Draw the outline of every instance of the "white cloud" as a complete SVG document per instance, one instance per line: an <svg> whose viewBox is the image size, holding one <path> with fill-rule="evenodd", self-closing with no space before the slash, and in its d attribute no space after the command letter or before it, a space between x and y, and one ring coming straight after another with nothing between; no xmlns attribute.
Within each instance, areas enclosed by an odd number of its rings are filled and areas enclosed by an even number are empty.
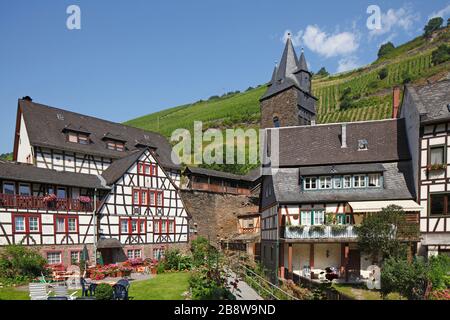
<svg viewBox="0 0 450 320"><path fill-rule="evenodd" d="M350 57L345 57L339 60L338 63L337 73L339 73L349 71L357 68L361 66L361 65L359 62L357 57L353 56L348 56Z"/></svg>
<svg viewBox="0 0 450 320"><path fill-rule="evenodd" d="M355 33L349 32L345 32L332 34L328 34L320 29L319 26L309 25L303 34L302 39L305 46L312 51L328 58L343 55L347 55L356 51L359 47L358 39Z"/></svg>
<svg viewBox="0 0 450 320"><path fill-rule="evenodd" d="M415 12L410 5L397 9L390 8L387 12L381 14L381 29L372 30L369 34L372 37L380 36L388 33L398 28L408 31L414 26L415 22L420 21L420 14Z"/></svg>
<svg viewBox="0 0 450 320"><path fill-rule="evenodd" d="M441 17L443 18L450 14L450 4L446 7L440 10L429 15L428 19L431 19L437 17Z"/></svg>

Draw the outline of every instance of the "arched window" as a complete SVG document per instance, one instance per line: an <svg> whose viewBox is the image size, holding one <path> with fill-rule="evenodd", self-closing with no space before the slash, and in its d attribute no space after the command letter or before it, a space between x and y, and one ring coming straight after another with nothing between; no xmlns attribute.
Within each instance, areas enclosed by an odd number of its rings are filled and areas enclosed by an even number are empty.
<svg viewBox="0 0 450 320"><path fill-rule="evenodd" d="M278 117L276 116L274 117L273 118L273 123L275 128L279 128L280 126L280 122Z"/></svg>

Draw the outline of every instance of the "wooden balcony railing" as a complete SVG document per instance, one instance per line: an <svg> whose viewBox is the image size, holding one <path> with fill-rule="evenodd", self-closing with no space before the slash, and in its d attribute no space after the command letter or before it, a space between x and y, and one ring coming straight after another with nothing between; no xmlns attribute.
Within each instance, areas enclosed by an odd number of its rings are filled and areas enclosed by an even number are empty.
<svg viewBox="0 0 450 320"><path fill-rule="evenodd" d="M249 189L237 187L222 186L222 185L204 183L194 182L192 182L190 186L191 189L195 190L208 191L218 193L223 193L241 195L250 195L251 190Z"/></svg>
<svg viewBox="0 0 450 320"><path fill-rule="evenodd" d="M254 227L250 227L248 228L240 228L239 231L240 234L246 234L255 233L259 232L259 228Z"/></svg>
<svg viewBox="0 0 450 320"><path fill-rule="evenodd" d="M94 208L94 200L88 203L82 202L77 199L58 199L54 201L50 202L45 202L44 197L34 196L12 195L0 194L0 208L32 209L37 210L61 211L88 212L93 212ZM101 201L97 201L97 207L98 209Z"/></svg>

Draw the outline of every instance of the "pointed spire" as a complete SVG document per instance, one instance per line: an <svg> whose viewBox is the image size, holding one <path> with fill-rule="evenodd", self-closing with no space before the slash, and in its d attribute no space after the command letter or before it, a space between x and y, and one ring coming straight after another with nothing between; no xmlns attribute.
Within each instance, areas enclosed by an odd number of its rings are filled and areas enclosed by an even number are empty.
<svg viewBox="0 0 450 320"><path fill-rule="evenodd" d="M298 64L298 70L302 70L307 71L309 72L306 60L304 53L304 49L302 47L302 51Z"/></svg>
<svg viewBox="0 0 450 320"><path fill-rule="evenodd" d="M287 78L294 79L293 74L297 69L298 60L291 40L291 36L289 32L287 39L284 51L278 68L277 77L277 81Z"/></svg>
<svg viewBox="0 0 450 320"><path fill-rule="evenodd" d="M276 81L276 77L278 69L278 65L276 61L275 64L271 79L270 84L269 82L269 86L273 85Z"/></svg>

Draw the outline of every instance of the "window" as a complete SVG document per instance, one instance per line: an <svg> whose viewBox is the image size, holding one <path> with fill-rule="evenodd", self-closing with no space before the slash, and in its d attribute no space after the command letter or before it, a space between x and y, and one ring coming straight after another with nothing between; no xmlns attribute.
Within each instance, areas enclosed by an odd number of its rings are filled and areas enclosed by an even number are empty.
<svg viewBox="0 0 450 320"><path fill-rule="evenodd" d="M144 190L133 190L133 202L135 206L148 206L146 205L162 207L164 199L162 191Z"/></svg>
<svg viewBox="0 0 450 320"><path fill-rule="evenodd" d="M121 233L128 234L128 220L121 220Z"/></svg>
<svg viewBox="0 0 450 320"><path fill-rule="evenodd" d="M68 218L68 231L71 232L76 232L77 230L77 226L76 219L74 218Z"/></svg>
<svg viewBox="0 0 450 320"><path fill-rule="evenodd" d="M334 177L333 180L333 185L334 189L341 189L342 187L342 182L341 177Z"/></svg>
<svg viewBox="0 0 450 320"><path fill-rule="evenodd" d="M48 264L52 265L53 264L60 264L62 261L61 256L61 252L48 252L47 255L47 260Z"/></svg>
<svg viewBox="0 0 450 320"><path fill-rule="evenodd" d="M365 188L366 186L366 176L362 175L356 175L354 176L354 180L353 187L356 188Z"/></svg>
<svg viewBox="0 0 450 320"><path fill-rule="evenodd" d="M32 232L39 232L39 221L38 217L29 217L29 221L28 219L29 225L29 231Z"/></svg>
<svg viewBox="0 0 450 320"><path fill-rule="evenodd" d="M15 184L13 183L5 182L3 185L3 194L10 195L15 195Z"/></svg>
<svg viewBox="0 0 450 320"><path fill-rule="evenodd" d="M363 140L358 140L358 149L359 151L368 150L368 141L365 139L361 139Z"/></svg>
<svg viewBox="0 0 450 320"><path fill-rule="evenodd" d="M380 187L380 174L369 174L368 179L368 186L371 187Z"/></svg>
<svg viewBox="0 0 450 320"><path fill-rule="evenodd" d="M443 164L445 163L445 147L443 146L436 146L434 147L430 147L430 165Z"/></svg>
<svg viewBox="0 0 450 320"><path fill-rule="evenodd" d="M304 178L304 189L307 190L313 190L317 189L317 179L314 177L310 178Z"/></svg>
<svg viewBox="0 0 450 320"><path fill-rule="evenodd" d="M305 212L301 212L301 225L306 226L312 225L311 224L311 212L309 211L303 211Z"/></svg>
<svg viewBox="0 0 450 320"><path fill-rule="evenodd" d="M140 226L139 227L140 233L145 233L146 231L146 225L145 220L141 220L140 222Z"/></svg>
<svg viewBox="0 0 450 320"><path fill-rule="evenodd" d="M167 221L165 220L161 220L161 233L167 233Z"/></svg>
<svg viewBox="0 0 450 320"><path fill-rule="evenodd" d="M161 192L157 192L157 201L156 205L159 207L162 207L163 205L163 193Z"/></svg>
<svg viewBox="0 0 450 320"><path fill-rule="evenodd" d="M449 203L450 194L430 194L430 215L446 215L450 214L450 210Z"/></svg>
<svg viewBox="0 0 450 320"><path fill-rule="evenodd" d="M71 251L70 254L71 262L72 264L76 264L80 262L80 260L81 252L79 251Z"/></svg>
<svg viewBox="0 0 450 320"><path fill-rule="evenodd" d="M15 231L18 232L25 232L25 217L21 216L17 216L16 218L15 216Z"/></svg>
<svg viewBox="0 0 450 320"><path fill-rule="evenodd" d="M325 215L324 211L313 211L314 223L314 225L323 225L324 223L324 215Z"/></svg>
<svg viewBox="0 0 450 320"><path fill-rule="evenodd" d="M67 137L67 141L73 143L77 143L86 145L89 144L89 138L88 134L73 132L69 132Z"/></svg>
<svg viewBox="0 0 450 320"><path fill-rule="evenodd" d="M139 203L140 195L140 191L138 190L134 190L133 193L133 203L135 204L139 204L140 202Z"/></svg>
<svg viewBox="0 0 450 320"><path fill-rule="evenodd" d="M159 260L163 258L164 258L165 253L165 249L163 248L157 248L153 249L153 258L157 260Z"/></svg>
<svg viewBox="0 0 450 320"><path fill-rule="evenodd" d="M346 225L351 224L351 217L350 215L340 214L336 216L338 226L339 225Z"/></svg>
<svg viewBox="0 0 450 320"><path fill-rule="evenodd" d="M56 221L56 231L59 232L65 232L65 219L63 218L57 218Z"/></svg>
<svg viewBox="0 0 450 320"><path fill-rule="evenodd" d="M169 228L168 231L170 233L174 233L175 231L174 226L174 222L173 220L169 220L168 223Z"/></svg>
<svg viewBox="0 0 450 320"><path fill-rule="evenodd" d="M140 162L142 163L138 163L138 173L145 176L157 176L158 174L158 168L156 164L151 164Z"/></svg>
<svg viewBox="0 0 450 320"><path fill-rule="evenodd" d="M141 249L130 249L128 250L127 251L127 255L128 259L135 259L140 258L142 257L142 253Z"/></svg>
<svg viewBox="0 0 450 320"><path fill-rule="evenodd" d="M352 177L350 176L344 176L343 183L344 190L345 189L347 189L351 188L352 182L351 184L352 180Z"/></svg>
<svg viewBox="0 0 450 320"><path fill-rule="evenodd" d="M67 195L66 190L66 188L58 188L57 191L57 198L60 199L66 199Z"/></svg>
<svg viewBox="0 0 450 320"><path fill-rule="evenodd" d="M131 232L133 233L137 233L138 231L138 225L136 220L131 220Z"/></svg>
<svg viewBox="0 0 450 320"><path fill-rule="evenodd" d="M125 150L125 147L124 142L122 142L110 140L111 141L107 141L106 146L107 144L107 149L112 150L119 151L121 152Z"/></svg>
<svg viewBox="0 0 450 320"><path fill-rule="evenodd" d="M319 185L320 189L331 189L332 187L332 178L330 177L320 177L320 181Z"/></svg>
<svg viewBox="0 0 450 320"><path fill-rule="evenodd" d="M279 128L280 126L280 122L278 117L276 116L274 117L273 118L273 123L275 128Z"/></svg>
<svg viewBox="0 0 450 320"><path fill-rule="evenodd" d="M31 194L31 188L29 184L19 184L19 195L24 196L30 196Z"/></svg>
<svg viewBox="0 0 450 320"><path fill-rule="evenodd" d="M166 219L160 219L158 220L154 220L154 233L157 234L162 234L175 233L175 222L174 220Z"/></svg>
<svg viewBox="0 0 450 320"><path fill-rule="evenodd" d="M161 233L160 225L160 221L159 220L155 220L154 223L154 233L158 234Z"/></svg>

